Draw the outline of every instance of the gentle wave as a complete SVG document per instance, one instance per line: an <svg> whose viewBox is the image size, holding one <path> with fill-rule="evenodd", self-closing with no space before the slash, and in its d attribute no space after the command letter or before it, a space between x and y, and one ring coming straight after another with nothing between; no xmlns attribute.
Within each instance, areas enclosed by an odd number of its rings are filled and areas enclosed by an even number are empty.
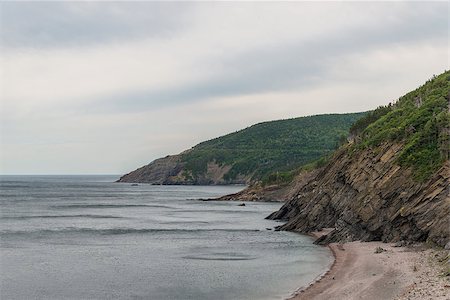
<svg viewBox="0 0 450 300"><path fill-rule="evenodd" d="M227 252L221 253L223 252L219 253L198 254L183 256L182 258L186 259L195 260L219 261L236 261L251 260L258 259L256 258L258 257L249 255L237 253Z"/></svg>
<svg viewBox="0 0 450 300"><path fill-rule="evenodd" d="M209 224L212 222L204 221L194 221L186 220L184 221L169 221L165 222L163 221L159 222L159 224L168 225L178 225L182 224L197 225L202 225ZM215 222L216 225L219 222Z"/></svg>
<svg viewBox="0 0 450 300"><path fill-rule="evenodd" d="M52 208L58 209L85 208L122 208L139 207L143 207L162 208L167 208L174 209L174 208L169 206L163 205L158 205L138 204L68 204L66 205L55 205L49 206Z"/></svg>
<svg viewBox="0 0 450 300"><path fill-rule="evenodd" d="M201 208L199 209L180 209L179 212L186 213L210 213L229 214L237 214L241 213L246 214L259 214L261 213L257 211L245 210L231 209L233 210L227 209L205 209Z"/></svg>
<svg viewBox="0 0 450 300"><path fill-rule="evenodd" d="M198 232L258 232L261 230L255 229L166 229L146 228L142 229L130 228L115 228L105 229L83 228L74 228L70 227L57 230L43 230L21 231L10 231L6 230L0 232L0 235L4 236L21 235L48 235L52 234L85 233L90 234L111 235L134 234L161 233L188 233L190 234Z"/></svg>
<svg viewBox="0 0 450 300"><path fill-rule="evenodd" d="M9 216L1 217L0 219L13 219L17 220L36 219L43 219L52 218L50 219L57 218L78 218L107 219L119 219L124 217L122 217L109 215L97 215L83 214L79 214L77 215L43 215L23 216Z"/></svg>

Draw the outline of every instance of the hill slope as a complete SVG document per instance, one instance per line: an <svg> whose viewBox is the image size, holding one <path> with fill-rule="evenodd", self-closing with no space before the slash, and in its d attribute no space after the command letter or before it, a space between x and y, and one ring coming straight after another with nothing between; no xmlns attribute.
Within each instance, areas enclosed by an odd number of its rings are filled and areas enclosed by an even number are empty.
<svg viewBox="0 0 450 300"><path fill-rule="evenodd" d="M291 197L280 210L268 217L288 221L280 229L307 232L329 227L336 228L318 242L320 243L357 240L408 241L430 241L442 246L446 245L450 239L450 202L449 191L450 169L449 157L450 109L450 72L446 72L435 77L419 88L402 97L393 105L379 108L356 123L351 129L354 142L341 147L326 166L304 183L295 187Z"/></svg>
<svg viewBox="0 0 450 300"><path fill-rule="evenodd" d="M320 115L260 123L239 131L201 143L181 154L158 159L147 165L121 177L119 182L143 182L157 184L214 184L247 183L263 179L273 172L284 172L289 171L332 152L347 134L350 126L357 120L366 114L364 113L354 113L352 114L338 114Z"/></svg>

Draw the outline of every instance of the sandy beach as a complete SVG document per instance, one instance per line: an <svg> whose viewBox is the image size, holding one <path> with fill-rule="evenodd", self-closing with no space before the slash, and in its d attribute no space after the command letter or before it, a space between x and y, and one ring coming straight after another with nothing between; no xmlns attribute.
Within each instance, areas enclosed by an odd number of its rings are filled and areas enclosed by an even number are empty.
<svg viewBox="0 0 450 300"><path fill-rule="evenodd" d="M302 299L372 299L376 300L383 299L397 299L402 300L411 299L450 299L450 276L442 276L443 269L442 262L449 259L449 251L432 249L428 248L423 245L418 245L406 247L397 247L393 244L378 242L351 242L342 244L330 244L329 246L335 257L335 262L329 271L320 279L307 288L296 293L291 299L297 300ZM322 233L315 233L316 237Z"/></svg>

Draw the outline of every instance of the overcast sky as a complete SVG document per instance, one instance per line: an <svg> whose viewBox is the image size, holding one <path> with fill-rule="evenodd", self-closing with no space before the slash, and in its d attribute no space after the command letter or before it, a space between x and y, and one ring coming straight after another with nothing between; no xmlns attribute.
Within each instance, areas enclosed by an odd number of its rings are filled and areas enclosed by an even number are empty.
<svg viewBox="0 0 450 300"><path fill-rule="evenodd" d="M222 135L262 121L317 114L366 111L390 102L421 84L432 76L449 68L449 3L445 2L377 2L219 3L152 3L148 2L108 3L68 2L52 3L0 2L0 76L1 174L118 174L128 172L159 157L180 152L201 141Z"/></svg>

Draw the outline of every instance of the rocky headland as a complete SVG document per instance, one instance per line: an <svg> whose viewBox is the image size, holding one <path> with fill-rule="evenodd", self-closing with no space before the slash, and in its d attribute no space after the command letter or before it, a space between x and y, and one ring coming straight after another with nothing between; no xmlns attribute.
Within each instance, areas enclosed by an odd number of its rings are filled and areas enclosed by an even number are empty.
<svg viewBox="0 0 450 300"><path fill-rule="evenodd" d="M306 233L332 227L334 230L318 239L316 243L325 244L334 242L367 241L400 242L429 242L436 245L450 247L450 161L450 71L435 76L419 88L399 98L396 103L381 107L356 123L350 130L352 134L352 140L335 152L331 160L294 193L279 211L273 213L267 218L287 221L279 229Z"/></svg>
<svg viewBox="0 0 450 300"><path fill-rule="evenodd" d="M250 176L238 176L232 180L226 180L224 176L231 168L231 166L224 164L220 165L214 161L207 162L206 172L198 175L194 178L189 170L186 169L186 162L183 161L183 153L181 154L167 156L163 158L157 159L149 164L122 176L117 182L142 183L147 183L157 185L214 185L237 184L248 184L250 181Z"/></svg>
<svg viewBox="0 0 450 300"><path fill-rule="evenodd" d="M450 204L449 189L450 165L448 161L426 182L418 182L413 179L411 169L401 167L394 162L403 145L385 144L374 150L370 149L354 154L344 148L337 152L330 163L319 171L290 198L279 211L273 213L267 218L288 221L278 229L307 233L331 227L336 228L316 241L322 245L333 242L366 241L377 240L387 242L412 241L430 241L444 247L450 238Z"/></svg>

